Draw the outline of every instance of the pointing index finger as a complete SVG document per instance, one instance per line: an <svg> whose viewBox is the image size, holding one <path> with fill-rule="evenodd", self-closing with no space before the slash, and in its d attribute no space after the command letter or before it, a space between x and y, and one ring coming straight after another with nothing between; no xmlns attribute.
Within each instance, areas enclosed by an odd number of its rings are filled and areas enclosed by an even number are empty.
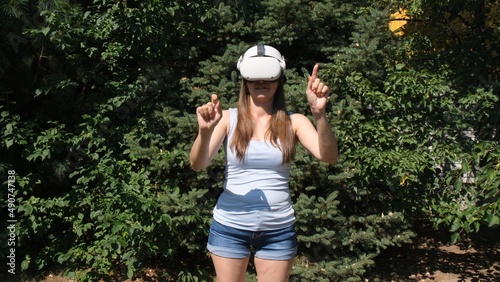
<svg viewBox="0 0 500 282"><path fill-rule="evenodd" d="M307 84L308 89L309 89L315 93L316 93L317 89L317 87L314 87L313 89L313 85L316 80L318 76L318 73L319 65L320 64L316 63L313 69L312 73L308 78L308 86Z"/></svg>
<svg viewBox="0 0 500 282"><path fill-rule="evenodd" d="M319 65L317 62L314 67L312 72L311 79L312 80L314 81L318 76L318 73Z"/></svg>

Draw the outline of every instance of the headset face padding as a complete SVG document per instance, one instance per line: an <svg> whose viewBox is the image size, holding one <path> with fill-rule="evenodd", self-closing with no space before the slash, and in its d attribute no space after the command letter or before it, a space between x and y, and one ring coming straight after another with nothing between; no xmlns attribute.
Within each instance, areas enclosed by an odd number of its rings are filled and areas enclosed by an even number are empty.
<svg viewBox="0 0 500 282"><path fill-rule="evenodd" d="M238 60L237 67L243 78L248 81L273 81L279 79L285 71L286 66L284 58L277 49L267 45L257 45L248 49Z"/></svg>

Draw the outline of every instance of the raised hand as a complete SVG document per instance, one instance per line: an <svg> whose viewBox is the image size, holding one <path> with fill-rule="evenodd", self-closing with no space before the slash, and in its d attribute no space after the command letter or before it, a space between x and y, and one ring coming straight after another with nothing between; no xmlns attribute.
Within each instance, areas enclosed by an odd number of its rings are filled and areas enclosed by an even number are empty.
<svg viewBox="0 0 500 282"><path fill-rule="evenodd" d="M218 123L222 117L222 109L221 104L216 94L212 94L211 98L211 102L209 102L197 108L196 112L197 114L197 118L200 130L213 130Z"/></svg>
<svg viewBox="0 0 500 282"><path fill-rule="evenodd" d="M328 99L330 91L328 86L323 83L318 77L319 64L315 64L312 73L308 78L308 82L306 90L307 99L312 111L315 112L319 112L324 110L326 106Z"/></svg>

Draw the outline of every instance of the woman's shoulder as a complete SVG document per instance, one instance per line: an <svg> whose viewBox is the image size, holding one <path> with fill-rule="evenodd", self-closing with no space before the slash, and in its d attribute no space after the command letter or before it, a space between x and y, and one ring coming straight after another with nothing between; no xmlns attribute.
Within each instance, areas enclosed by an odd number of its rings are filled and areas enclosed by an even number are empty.
<svg viewBox="0 0 500 282"><path fill-rule="evenodd" d="M220 120L229 120L229 118L231 114L231 113L230 109L225 109L223 110L222 111L222 119Z"/></svg>
<svg viewBox="0 0 500 282"><path fill-rule="evenodd" d="M290 120L291 118L292 122L295 120L299 121L304 119L308 119L307 118L304 114L299 113L289 112Z"/></svg>
<svg viewBox="0 0 500 282"><path fill-rule="evenodd" d="M298 113L292 113L294 114L290 114L290 118L292 125L293 128L296 129L300 127L304 124L307 123L311 123L311 122L304 114Z"/></svg>
<svg viewBox="0 0 500 282"><path fill-rule="evenodd" d="M236 117L235 113L237 113L231 108L227 108L229 109L225 109L222 111L222 115L221 122L223 122L227 125L229 125L231 120L231 117Z"/></svg>

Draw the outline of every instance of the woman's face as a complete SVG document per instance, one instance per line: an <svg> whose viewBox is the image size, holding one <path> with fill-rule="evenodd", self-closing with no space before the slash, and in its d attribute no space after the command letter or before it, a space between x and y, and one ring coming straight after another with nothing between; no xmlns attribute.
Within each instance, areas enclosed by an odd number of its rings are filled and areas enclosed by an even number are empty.
<svg viewBox="0 0 500 282"><path fill-rule="evenodd" d="M278 87L279 82L280 81L277 80L273 81L248 81L246 82L248 91L250 95L253 99L254 101L263 102L272 101Z"/></svg>

